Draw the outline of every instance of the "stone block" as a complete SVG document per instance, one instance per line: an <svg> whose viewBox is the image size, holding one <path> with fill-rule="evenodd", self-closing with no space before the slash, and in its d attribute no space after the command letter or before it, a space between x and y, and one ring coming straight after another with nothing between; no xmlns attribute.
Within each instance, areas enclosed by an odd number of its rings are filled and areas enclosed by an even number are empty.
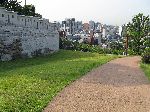
<svg viewBox="0 0 150 112"><path fill-rule="evenodd" d="M3 54L1 57L1 61L8 61L12 60L12 56L9 54Z"/></svg>

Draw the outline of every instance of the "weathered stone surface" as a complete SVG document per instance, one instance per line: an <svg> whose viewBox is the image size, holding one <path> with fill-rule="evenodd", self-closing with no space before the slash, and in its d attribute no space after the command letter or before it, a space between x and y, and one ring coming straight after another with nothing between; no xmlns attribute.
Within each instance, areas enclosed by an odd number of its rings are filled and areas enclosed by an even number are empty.
<svg viewBox="0 0 150 112"><path fill-rule="evenodd" d="M1 61L8 61L12 60L12 56L9 54L3 54L1 57Z"/></svg>
<svg viewBox="0 0 150 112"><path fill-rule="evenodd" d="M49 20L43 18L43 19L36 17L32 17L17 15L17 13L15 12L6 11L5 8L1 7L0 8L0 14L3 14L7 16L3 16L5 17L0 16L0 60L2 61L6 61L20 57L24 57L22 58L28 57L32 58L30 57L36 56L43 55L59 50L59 37L58 33L53 30L54 29L52 24L49 21ZM11 17L13 14L14 18L8 18L8 15ZM21 21L26 19L27 19L31 20L29 21ZM8 19L9 19L10 23L8 23ZM41 23L43 24L38 24Z"/></svg>
<svg viewBox="0 0 150 112"><path fill-rule="evenodd" d="M23 32L19 30L16 31L19 33L15 33L15 35L14 37L14 33L8 33L9 32L14 32L13 28L14 28L13 24L12 26L2 27L4 26L0 27L3 29L7 28L7 33L5 31L3 33L1 29L0 36L0 60L3 61L7 61L21 57L23 58L27 58L27 57L31 58L34 56L46 55L55 51L59 50L59 38L58 33L50 33L47 31L42 31L38 29L30 30L30 28L23 28L25 32ZM26 36L23 34L26 33ZM20 35L21 33L21 37ZM31 34L33 35L30 35Z"/></svg>

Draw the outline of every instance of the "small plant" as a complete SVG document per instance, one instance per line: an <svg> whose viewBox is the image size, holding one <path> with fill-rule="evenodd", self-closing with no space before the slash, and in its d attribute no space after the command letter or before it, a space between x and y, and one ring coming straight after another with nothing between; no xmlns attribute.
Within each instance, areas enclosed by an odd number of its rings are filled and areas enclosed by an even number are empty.
<svg viewBox="0 0 150 112"><path fill-rule="evenodd" d="M132 49L128 49L128 54L131 55L137 55Z"/></svg>

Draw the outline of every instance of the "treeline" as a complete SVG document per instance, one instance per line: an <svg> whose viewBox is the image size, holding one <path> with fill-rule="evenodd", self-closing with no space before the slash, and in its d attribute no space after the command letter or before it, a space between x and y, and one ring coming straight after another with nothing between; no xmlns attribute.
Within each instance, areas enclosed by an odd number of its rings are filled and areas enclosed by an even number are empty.
<svg viewBox="0 0 150 112"><path fill-rule="evenodd" d="M75 42L69 40L66 38L60 38L59 45L60 45L59 47L60 49L71 50L75 51L90 52L102 54L109 54L122 55L124 51L123 46L120 44L116 44L118 43L113 42L110 44L110 48L103 48L98 45L89 44L85 43L80 43L76 41L73 41Z"/></svg>
<svg viewBox="0 0 150 112"><path fill-rule="evenodd" d="M35 6L33 5L26 5L22 6L20 1L19 3L17 0L0 0L0 5L1 7L5 7L8 11L11 11L18 12L19 15L32 16L37 17L41 17L42 19L42 15L41 15L37 13L35 13Z"/></svg>
<svg viewBox="0 0 150 112"><path fill-rule="evenodd" d="M148 63L150 63L150 19L149 15L147 16L145 16L141 13L139 13L139 14L133 17L132 21L128 23L125 27L124 32L124 37L128 37L128 44L129 44L127 49L131 51L136 55L139 54L137 55L142 55L142 58L143 62Z"/></svg>

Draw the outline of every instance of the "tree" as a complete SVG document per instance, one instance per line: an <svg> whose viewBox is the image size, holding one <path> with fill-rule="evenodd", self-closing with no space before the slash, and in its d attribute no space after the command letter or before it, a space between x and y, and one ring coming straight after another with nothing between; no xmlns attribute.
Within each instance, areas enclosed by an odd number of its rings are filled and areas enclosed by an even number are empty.
<svg viewBox="0 0 150 112"><path fill-rule="evenodd" d="M123 42L118 41L114 41L110 43L110 48L113 50L122 50L123 48Z"/></svg>
<svg viewBox="0 0 150 112"><path fill-rule="evenodd" d="M22 6L19 4L22 3L17 1L17 0L10 0L6 3L5 8L10 11L14 11L20 13L22 10Z"/></svg>
<svg viewBox="0 0 150 112"><path fill-rule="evenodd" d="M25 5L23 8L20 3L22 3L17 1L18 0L1 0L0 2L0 6L2 6L6 8L7 10L12 11L18 12L19 15L31 16L43 18L41 17L43 16L37 13L35 13L35 6L33 5Z"/></svg>
<svg viewBox="0 0 150 112"><path fill-rule="evenodd" d="M35 13L35 6L33 5L24 5L23 9L22 7L21 15L31 16L43 18L41 17L43 16L37 13Z"/></svg>
<svg viewBox="0 0 150 112"><path fill-rule="evenodd" d="M42 15L38 13L35 13L35 17L39 17L42 18Z"/></svg>
<svg viewBox="0 0 150 112"><path fill-rule="evenodd" d="M23 15L30 16L35 16L35 6L33 5L25 5L23 8L22 13Z"/></svg>
<svg viewBox="0 0 150 112"><path fill-rule="evenodd" d="M5 7L5 6L8 2L8 0L0 0L0 6Z"/></svg>
<svg viewBox="0 0 150 112"><path fill-rule="evenodd" d="M148 16L144 16L144 15L140 13L133 18L131 23L129 22L126 27L126 36L130 37L129 41L133 42L132 43L132 47L131 49L137 54L141 54L140 51L142 48L144 41L144 40L148 35L148 34L150 31L150 19L148 14Z"/></svg>

